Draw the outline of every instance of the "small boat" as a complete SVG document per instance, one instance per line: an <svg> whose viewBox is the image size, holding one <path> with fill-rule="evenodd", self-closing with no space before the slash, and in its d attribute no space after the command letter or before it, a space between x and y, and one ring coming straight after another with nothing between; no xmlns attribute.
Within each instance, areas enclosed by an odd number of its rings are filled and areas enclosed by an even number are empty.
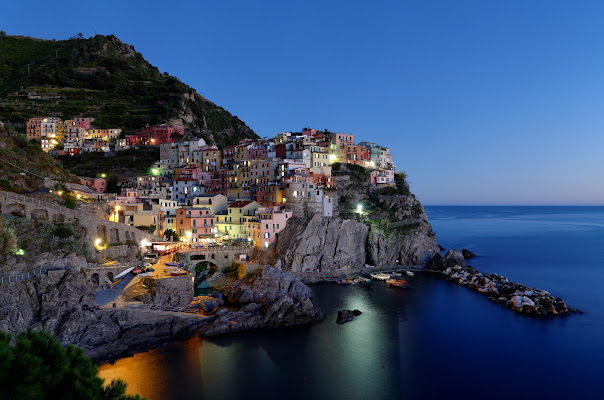
<svg viewBox="0 0 604 400"><path fill-rule="evenodd" d="M131 272L136 275L141 273L142 272L141 268L136 268Z"/></svg>
<svg viewBox="0 0 604 400"><path fill-rule="evenodd" d="M406 274L409 276L414 276L414 273L411 271L406 271Z"/></svg>
<svg viewBox="0 0 604 400"><path fill-rule="evenodd" d="M178 276L187 274L187 271L181 270L179 271L174 271L170 272L170 275L173 276Z"/></svg>
<svg viewBox="0 0 604 400"><path fill-rule="evenodd" d="M139 274L140 277L150 277L152 276L152 272L147 272Z"/></svg>
<svg viewBox="0 0 604 400"><path fill-rule="evenodd" d="M183 263L171 262L165 262L164 265L168 267L174 267L181 268L183 267Z"/></svg>
<svg viewBox="0 0 604 400"><path fill-rule="evenodd" d="M401 287L405 288L407 282L404 280L391 279L387 280L387 282L390 286Z"/></svg>
<svg viewBox="0 0 604 400"><path fill-rule="evenodd" d="M391 279L391 277L389 274L382 273L378 273L374 274L371 274L372 279L381 280L385 281L386 280Z"/></svg>
<svg viewBox="0 0 604 400"><path fill-rule="evenodd" d="M335 282L339 285L345 286L348 285L348 282L347 282L343 280L338 280Z"/></svg>

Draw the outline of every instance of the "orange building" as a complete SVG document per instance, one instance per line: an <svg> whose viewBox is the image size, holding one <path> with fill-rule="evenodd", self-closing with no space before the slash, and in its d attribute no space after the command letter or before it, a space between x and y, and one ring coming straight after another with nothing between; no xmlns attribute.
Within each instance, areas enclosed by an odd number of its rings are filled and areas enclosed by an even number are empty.
<svg viewBox="0 0 604 400"><path fill-rule="evenodd" d="M31 118L27 120L26 127L26 135L27 139L35 139L40 140L41 138L41 125L43 118L39 117L35 117L37 118Z"/></svg>

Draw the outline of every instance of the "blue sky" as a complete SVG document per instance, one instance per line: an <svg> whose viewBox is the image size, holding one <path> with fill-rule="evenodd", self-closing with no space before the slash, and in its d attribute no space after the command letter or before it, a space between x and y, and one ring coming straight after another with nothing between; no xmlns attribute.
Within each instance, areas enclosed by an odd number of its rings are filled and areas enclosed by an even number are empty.
<svg viewBox="0 0 604 400"><path fill-rule="evenodd" d="M114 34L140 51L148 61L195 88L198 92L241 118L261 136L308 127L354 133L358 139L376 142L391 147L397 168L406 171L416 196L425 204L604 204L604 23L604 1L509 0L505 1L304 1L210 1L170 2L160 1L18 1L5 2L0 11L0 28L8 33L63 40L81 31L85 36Z"/></svg>

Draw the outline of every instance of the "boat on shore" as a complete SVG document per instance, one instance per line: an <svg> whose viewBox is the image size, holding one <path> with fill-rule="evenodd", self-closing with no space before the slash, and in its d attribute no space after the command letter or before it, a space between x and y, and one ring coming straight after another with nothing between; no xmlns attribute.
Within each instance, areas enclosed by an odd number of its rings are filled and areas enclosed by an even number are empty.
<svg viewBox="0 0 604 400"><path fill-rule="evenodd" d="M406 274L409 276L414 276L414 273L411 271L406 271Z"/></svg>
<svg viewBox="0 0 604 400"><path fill-rule="evenodd" d="M384 281L390 279L392 279L391 278L390 274L382 273L377 273L375 274L371 274L371 278Z"/></svg>
<svg viewBox="0 0 604 400"><path fill-rule="evenodd" d="M179 270L175 271L171 271L170 274L172 276L176 276L185 275L189 272L182 270Z"/></svg>
<svg viewBox="0 0 604 400"><path fill-rule="evenodd" d="M407 288L407 281L400 279L390 279L385 282L391 286L399 287L403 288Z"/></svg>

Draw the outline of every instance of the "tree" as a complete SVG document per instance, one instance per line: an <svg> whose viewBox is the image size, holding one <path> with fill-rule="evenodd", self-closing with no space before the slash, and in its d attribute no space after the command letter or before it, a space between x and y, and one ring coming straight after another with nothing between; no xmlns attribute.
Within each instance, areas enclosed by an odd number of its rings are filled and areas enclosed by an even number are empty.
<svg viewBox="0 0 604 400"><path fill-rule="evenodd" d="M0 217L0 253L5 263L8 255L13 254L16 249L17 243L17 238L15 234L13 229L7 224L4 218Z"/></svg>
<svg viewBox="0 0 604 400"><path fill-rule="evenodd" d="M1 39L7 36L6 32L4 30L0 30L0 39Z"/></svg>
<svg viewBox="0 0 604 400"><path fill-rule="evenodd" d="M69 345L65 347L49 333L28 329L17 336L14 346L10 345L11 335L0 331L0 398L5 400L22 399L80 399L103 400L140 400L139 396L125 395L126 384L120 380L114 380L104 388L102 379L97 376L97 367L84 353L82 349Z"/></svg>
<svg viewBox="0 0 604 400"><path fill-rule="evenodd" d="M172 239L172 241L177 242L181 239L180 238L176 231L173 230L173 229L169 229L165 231L164 230L164 235L163 235L166 240L168 240Z"/></svg>

